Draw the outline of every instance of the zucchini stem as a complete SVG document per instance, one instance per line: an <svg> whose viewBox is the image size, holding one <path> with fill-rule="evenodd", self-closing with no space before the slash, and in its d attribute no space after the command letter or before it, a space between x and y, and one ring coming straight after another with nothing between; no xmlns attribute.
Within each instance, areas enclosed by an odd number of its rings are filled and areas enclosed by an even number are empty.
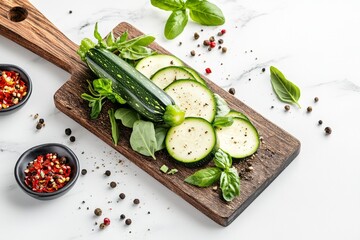
<svg viewBox="0 0 360 240"><path fill-rule="evenodd" d="M163 119L165 123L173 127L174 126L180 125L184 120L185 118L185 111L181 110L177 105L167 105L166 108L165 112L163 116Z"/></svg>

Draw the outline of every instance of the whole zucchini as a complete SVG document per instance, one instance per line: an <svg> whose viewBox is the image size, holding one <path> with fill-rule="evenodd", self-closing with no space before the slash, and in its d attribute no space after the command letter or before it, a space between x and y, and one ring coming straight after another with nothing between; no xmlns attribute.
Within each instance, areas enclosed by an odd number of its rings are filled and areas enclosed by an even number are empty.
<svg viewBox="0 0 360 240"><path fill-rule="evenodd" d="M83 60L98 77L110 79L111 81L115 82L113 91L117 92L128 104L140 114L146 118L154 122L164 122L171 126L176 126L182 123L184 120L185 113L177 106L172 98L150 80L125 61L113 53L103 48L94 47L92 44L85 39L82 43L78 52Z"/></svg>

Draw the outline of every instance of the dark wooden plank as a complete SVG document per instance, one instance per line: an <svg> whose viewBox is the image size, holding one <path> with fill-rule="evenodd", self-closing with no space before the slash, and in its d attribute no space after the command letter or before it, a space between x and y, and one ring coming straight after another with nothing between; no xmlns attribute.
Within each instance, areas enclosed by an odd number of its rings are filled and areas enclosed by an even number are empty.
<svg viewBox="0 0 360 240"><path fill-rule="evenodd" d="M71 79L64 84L54 95L55 106L107 143L161 183L176 193L210 218L221 225L227 226L277 177L296 156L300 149L300 142L292 136L266 119L246 105L204 77L211 89L226 99L231 107L247 114L256 127L264 140L255 156L235 165L242 175L241 195L228 204L220 198L220 190L215 191L211 188L201 189L184 183L183 179L192 173L197 169L188 169L171 161L168 155L163 151L156 154L157 160L155 161L134 152L129 145L130 130L123 127L120 130L122 137L117 147L112 144L109 120L106 113L112 105L105 105L104 113L96 120L89 120L89 109L86 102L80 98L80 94L87 91L87 78L92 80L93 76L85 65L81 62L76 54L77 45L69 40L38 11L28 1L12 0L4 0L0 7L0 33L71 73ZM118 35L127 29L131 38L142 33L127 23L120 23L114 30L115 35ZM28 11L28 16L21 22L12 21L9 13L19 6ZM164 164L180 170L176 175L168 175L161 173L158 169ZM162 53L170 53L154 42L151 47ZM254 170L250 172L244 172L245 166L250 162Z"/></svg>

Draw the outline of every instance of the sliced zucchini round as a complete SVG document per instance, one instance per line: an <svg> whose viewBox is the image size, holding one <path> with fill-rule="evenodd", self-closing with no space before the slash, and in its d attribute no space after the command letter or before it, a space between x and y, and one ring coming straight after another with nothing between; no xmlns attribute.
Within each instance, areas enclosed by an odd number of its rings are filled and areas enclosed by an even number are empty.
<svg viewBox="0 0 360 240"><path fill-rule="evenodd" d="M182 68L186 70L192 74L195 80L201 83L206 86L207 86L206 81L205 83L205 79L204 81L200 76L194 69L184 66Z"/></svg>
<svg viewBox="0 0 360 240"><path fill-rule="evenodd" d="M234 110L230 110L230 112L225 116L228 117L236 117L244 119L248 121L250 121L248 117L244 114L241 112L236 111Z"/></svg>
<svg viewBox="0 0 360 240"><path fill-rule="evenodd" d="M212 156L212 151L217 143L216 139L216 135L214 129L211 124L207 121L201 118L196 118L190 117L185 119L183 123L175 127L169 128L165 141L166 149L171 157L178 162L183 164L188 167L196 167L206 163L211 160Z"/></svg>
<svg viewBox="0 0 360 240"><path fill-rule="evenodd" d="M184 64L181 60L174 56L170 55L160 54L156 54L158 55L152 55L144 58L138 62L135 68L145 76L150 79L152 75L158 71L159 69L170 66L183 66Z"/></svg>
<svg viewBox="0 0 360 240"><path fill-rule="evenodd" d="M173 82L180 79L191 79L195 80L194 76L188 71L181 67L177 66L171 66L160 69L151 77L151 79L159 88L164 89Z"/></svg>
<svg viewBox="0 0 360 240"><path fill-rule="evenodd" d="M256 129L249 121L242 118L235 117L232 125L225 127L218 127L215 129L220 148L231 155L234 158L244 158L250 156L256 152L259 146L260 142L258 133Z"/></svg>
<svg viewBox="0 0 360 240"><path fill-rule="evenodd" d="M213 94L207 87L196 81L192 80L178 80L169 85L164 91L174 100L176 104L181 110L185 111L185 117L199 117L203 118L209 122L211 122L214 120L216 113L216 102Z"/></svg>

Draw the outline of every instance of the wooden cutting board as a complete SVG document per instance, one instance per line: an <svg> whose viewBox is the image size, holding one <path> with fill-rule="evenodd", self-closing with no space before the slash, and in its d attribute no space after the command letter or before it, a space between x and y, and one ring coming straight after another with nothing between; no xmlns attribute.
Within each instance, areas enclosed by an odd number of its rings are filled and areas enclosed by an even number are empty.
<svg viewBox="0 0 360 240"><path fill-rule="evenodd" d="M61 111L76 121L126 157L146 172L220 225L227 226L279 175L298 154L300 150L300 142L285 131L269 121L237 99L203 76L210 88L224 98L233 109L243 112L249 117L259 132L263 140L257 153L254 157L236 164L241 177L241 195L232 201L228 203L220 198L220 189L206 188L198 188L184 183L184 179L198 169L190 169L174 163L164 151L156 154L156 160L138 154L131 149L129 142L130 130L124 127L120 126L120 141L118 146L114 146L111 139L111 132L107 111L112 105L106 105L99 119L95 120L89 120L89 109L87 103L80 98L80 94L88 91L86 80L94 78L90 71L80 60L76 53L78 46L72 42L27 1L19 0L2 0L0 7L0 34L12 40L29 49L35 53L69 72L72 76L54 95L55 106ZM130 38L142 34L139 30L127 23L120 23L113 30L116 37L127 29ZM173 175L166 175L159 170L163 164L180 171ZM170 53L154 42L151 47L161 53ZM249 170L250 165L254 170Z"/></svg>

